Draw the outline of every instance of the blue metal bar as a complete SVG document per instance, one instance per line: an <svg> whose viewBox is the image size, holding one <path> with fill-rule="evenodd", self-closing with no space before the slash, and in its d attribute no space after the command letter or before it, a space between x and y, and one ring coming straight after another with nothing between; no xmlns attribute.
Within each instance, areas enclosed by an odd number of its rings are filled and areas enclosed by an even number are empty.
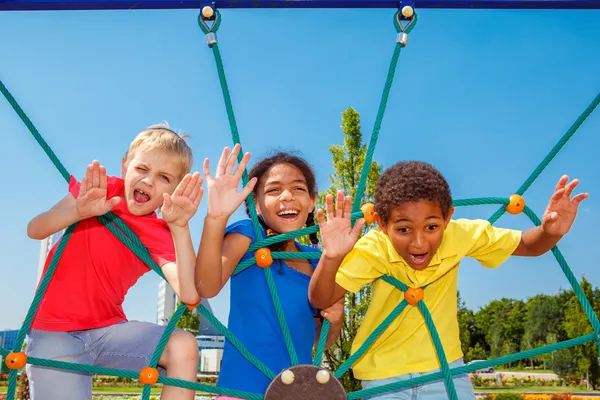
<svg viewBox="0 0 600 400"><path fill-rule="evenodd" d="M90 0L57 1L53 0L0 0L0 11L70 10L118 10L141 9L197 9L206 4L214 5L217 9L236 8L393 8L397 9L400 3L413 5L417 10L429 8L442 9L600 9L600 0L417 0L413 1L391 0L241 0L208 0L204 1L182 0L114 0L104 1Z"/></svg>

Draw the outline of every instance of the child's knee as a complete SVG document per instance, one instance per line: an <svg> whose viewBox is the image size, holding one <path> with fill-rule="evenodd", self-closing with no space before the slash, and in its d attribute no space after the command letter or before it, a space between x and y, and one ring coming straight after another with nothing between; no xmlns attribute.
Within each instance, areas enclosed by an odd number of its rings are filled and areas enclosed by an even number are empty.
<svg viewBox="0 0 600 400"><path fill-rule="evenodd" d="M182 331L174 331L171 336L167 344L165 351L167 357L166 362L167 364L174 363L188 363L197 365L198 361L198 345L194 336L188 332Z"/></svg>

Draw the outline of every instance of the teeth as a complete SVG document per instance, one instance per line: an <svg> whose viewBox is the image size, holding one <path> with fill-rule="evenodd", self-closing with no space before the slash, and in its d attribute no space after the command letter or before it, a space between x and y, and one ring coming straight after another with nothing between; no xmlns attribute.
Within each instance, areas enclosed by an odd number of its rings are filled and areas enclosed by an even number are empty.
<svg viewBox="0 0 600 400"><path fill-rule="evenodd" d="M135 190L141 193L147 195L145 194L148 194L143 191L139 189L137 189Z"/></svg>
<svg viewBox="0 0 600 400"><path fill-rule="evenodd" d="M298 213L297 211L293 210L287 210L283 211L277 214L280 215L297 215Z"/></svg>

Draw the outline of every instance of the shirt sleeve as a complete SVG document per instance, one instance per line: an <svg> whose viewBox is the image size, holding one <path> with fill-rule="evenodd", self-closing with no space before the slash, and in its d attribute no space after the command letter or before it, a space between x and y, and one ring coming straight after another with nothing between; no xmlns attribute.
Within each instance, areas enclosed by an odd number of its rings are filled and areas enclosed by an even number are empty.
<svg viewBox="0 0 600 400"><path fill-rule="evenodd" d="M502 228L493 227L487 220L475 220L470 223L465 225L471 234L472 246L467 255L479 261L483 266L491 268L497 267L509 258L521 242L522 231Z"/></svg>
<svg viewBox="0 0 600 400"><path fill-rule="evenodd" d="M336 274L336 283L348 291L355 293L359 291L362 287L374 281L383 275L387 274L387 269L385 263L387 256L385 253L386 246L374 235L368 233L359 240L353 249L344 259Z"/></svg>
<svg viewBox="0 0 600 400"><path fill-rule="evenodd" d="M252 221L248 219L244 219L236 222L228 226L225 231L225 235L232 233L238 233L244 236L251 238L253 244L256 240L256 236L252 225Z"/></svg>

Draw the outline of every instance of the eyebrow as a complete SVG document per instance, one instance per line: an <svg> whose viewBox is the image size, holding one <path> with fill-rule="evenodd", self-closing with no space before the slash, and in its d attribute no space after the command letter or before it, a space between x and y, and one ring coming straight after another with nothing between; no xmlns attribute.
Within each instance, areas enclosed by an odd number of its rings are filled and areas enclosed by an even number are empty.
<svg viewBox="0 0 600 400"><path fill-rule="evenodd" d="M159 174L167 175L169 178L173 178L177 175L163 170L159 170ZM140 161L136 164L139 166L142 166L146 168L149 168L148 164L146 162Z"/></svg>
<svg viewBox="0 0 600 400"><path fill-rule="evenodd" d="M278 181L267 181L265 184L265 186L269 185L273 185L282 184L282 182ZM306 181L301 179L297 179L297 180L292 181L292 183L301 183L307 185L307 183Z"/></svg>
<svg viewBox="0 0 600 400"><path fill-rule="evenodd" d="M404 222L411 222L413 221L406 217L399 217L393 221L393 223ZM431 215L424 220L436 219L439 220L443 218L439 217L441 216Z"/></svg>

